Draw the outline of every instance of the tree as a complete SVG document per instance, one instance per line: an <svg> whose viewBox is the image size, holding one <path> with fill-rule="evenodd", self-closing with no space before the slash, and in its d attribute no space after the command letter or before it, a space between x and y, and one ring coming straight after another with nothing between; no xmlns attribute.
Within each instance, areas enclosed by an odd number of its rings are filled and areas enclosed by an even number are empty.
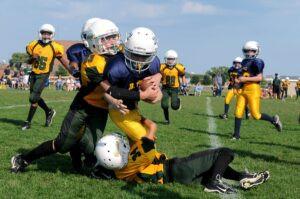
<svg viewBox="0 0 300 199"><path fill-rule="evenodd" d="M63 76L68 76L69 75L66 69L61 65L60 66L59 64L58 69L55 73L56 76L60 75Z"/></svg>
<svg viewBox="0 0 300 199"><path fill-rule="evenodd" d="M195 74L191 76L190 84L191 83L192 84L196 84L201 81L202 78L203 80L202 76L204 75L195 75Z"/></svg>
<svg viewBox="0 0 300 199"><path fill-rule="evenodd" d="M203 77L202 84L205 85L211 85L212 83L212 77L209 75L205 74Z"/></svg>
<svg viewBox="0 0 300 199"><path fill-rule="evenodd" d="M228 72L228 67L226 66L220 66L218 67L212 67L209 71L208 70L205 74L211 77L218 75L216 74L221 74L222 78L222 84L224 85L225 82L229 79Z"/></svg>
<svg viewBox="0 0 300 199"><path fill-rule="evenodd" d="M25 53L15 52L17 53L13 53L12 56L12 57L9 61L9 65L18 69L20 69L20 67L21 67L23 63L27 63L29 58L29 55Z"/></svg>

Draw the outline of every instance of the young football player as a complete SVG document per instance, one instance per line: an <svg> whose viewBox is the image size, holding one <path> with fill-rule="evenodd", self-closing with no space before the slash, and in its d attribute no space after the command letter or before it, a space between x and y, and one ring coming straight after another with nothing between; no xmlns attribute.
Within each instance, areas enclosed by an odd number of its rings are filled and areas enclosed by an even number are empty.
<svg viewBox="0 0 300 199"><path fill-rule="evenodd" d="M159 86L161 78L161 74L159 73L160 67L160 63L159 59L156 55L158 46L156 36L150 29L143 27L138 27L130 32L124 44L124 54L120 54L107 65L105 73L105 76L111 87L109 87L108 92L111 96L117 99L121 99L122 93L120 89L128 90L139 93L139 90L152 90L154 93L151 98L144 99L146 102L155 103L161 100L162 94ZM129 138L134 141L139 140L147 133L141 122L141 116L138 107L138 102L140 99L139 95L135 94L131 94L127 99L122 98L124 105L126 105L129 110L127 114L123 115L119 112L113 109L109 109L109 115L112 120L122 131L126 133Z"/></svg>
<svg viewBox="0 0 300 199"><path fill-rule="evenodd" d="M288 92L288 88L290 84L289 77L285 77L287 78L281 82L282 92L281 99L283 100L287 99Z"/></svg>
<svg viewBox="0 0 300 199"><path fill-rule="evenodd" d="M242 58L240 57L236 57L233 62L233 66L228 69L229 80L228 91L225 97L224 114L219 115L220 118L223 119L228 119L229 104L234 96L238 95L239 92L241 92L241 88L239 88L239 85L235 82L238 77L242 75L242 70L241 66ZM249 111L247 106L245 110L245 115L246 119L249 119Z"/></svg>
<svg viewBox="0 0 300 199"><path fill-rule="evenodd" d="M181 108L181 103L179 97L178 99L178 95L180 84L180 79L181 77L181 82L184 89L186 89L187 81L186 83L185 72L185 67L181 64L177 63L178 61L178 55L176 51L172 50L168 50L165 54L165 63L161 64L160 71L162 75L162 88L163 98L161 102L161 106L163 110L166 124L170 124L169 112L168 107L169 109L169 99L171 96L171 108L174 110L180 110Z"/></svg>
<svg viewBox="0 0 300 199"><path fill-rule="evenodd" d="M25 130L31 128L31 122L33 118L37 108L39 106L45 111L46 119L45 126L48 127L50 126L54 117L57 112L53 109L49 108L41 96L41 94L49 77L49 75L52 70L54 59L57 58L62 64L66 68L68 68L67 60L63 58L64 50L63 46L53 41L55 33L55 28L50 24L43 24L39 30L39 40L35 40L31 42L26 46L26 50L30 58L29 63L32 64L32 71L30 74L30 95L29 100L31 104L29 112L26 120L22 126L22 130Z"/></svg>
<svg viewBox="0 0 300 199"><path fill-rule="evenodd" d="M106 136L100 139L96 147L95 154L101 166L105 168L101 171L103 179L108 179L115 178L131 182L140 183L147 183L145 182L165 184L163 183L175 182L185 184L189 184L196 183L205 185L204 191L226 194L229 194L237 192L231 187L223 182L222 178L239 181L240 186L244 189L248 189L266 182L270 176L269 171L265 171L256 173L238 172L228 165L234 160L234 152L227 148L220 148L197 152L181 158L173 158L168 160L166 155L156 151L155 142L156 138L155 133L157 128L154 122L146 118L142 117L143 124L147 130L146 135L131 145L129 150L124 137L121 141L119 134L116 138L112 134L110 139L106 139ZM114 169L114 173L110 171ZM108 144L111 147L107 148Z"/></svg>
<svg viewBox="0 0 300 199"><path fill-rule="evenodd" d="M260 102L261 90L260 83L263 79L263 75L264 63L262 59L257 58L258 54L259 54L260 48L256 41L247 41L243 47L243 52L246 58L241 62L243 73L238 79L238 83L241 83L242 92L238 95L235 112L235 120L234 133L231 140L240 140L240 129L242 120L242 116L246 106L249 106L252 117L257 120L263 120L268 121L275 126L278 131L282 131L282 125L278 115L272 117L264 113L260 113Z"/></svg>

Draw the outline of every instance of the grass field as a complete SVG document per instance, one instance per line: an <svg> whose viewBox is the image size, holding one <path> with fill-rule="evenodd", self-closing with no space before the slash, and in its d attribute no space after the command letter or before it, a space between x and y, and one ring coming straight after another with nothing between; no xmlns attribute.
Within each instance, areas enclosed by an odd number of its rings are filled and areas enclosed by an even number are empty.
<svg viewBox="0 0 300 199"><path fill-rule="evenodd" d="M230 116L227 121L218 119L217 115L223 112L223 98L214 98L205 94L199 97L181 97L183 106L180 112L170 111L171 125L164 125L163 113L159 105L140 104L142 114L152 119L158 123L157 146L158 150L167 153L169 157L181 157L197 151L204 150L212 147L211 138L218 140L221 145L233 149L236 154L235 159L231 166L239 170L259 171L268 169L272 176L267 183L248 191L244 191L238 188L238 183L232 184L239 191L236 198L296 198L300 198L300 126L297 121L300 110L300 100L296 101L291 99L285 101L265 100L261 101L261 111L272 115L277 114L281 117L284 127L283 132L278 133L272 125L266 122L253 120L243 121L241 132L241 141L235 142L229 140L233 131L234 119L233 115L235 100L230 108ZM45 118L43 110L38 109L33 121L32 129L21 132L20 127L28 112L28 91L5 90L0 92L0 152L0 198L174 198L220 198L220 195L205 193L200 185L192 185L188 186L174 183L162 185L151 184L135 185L119 181L94 180L84 176L76 175L71 172L71 163L68 154L58 154L35 161L27 169L25 173L15 175L9 172L10 164L10 159L14 154L26 151L47 140L55 138L59 131L61 123L76 92L57 92L53 90L44 90L43 95L44 99L49 102L49 105L57 110L57 115L52 126L48 128L44 127ZM105 133L117 131L116 127L109 121ZM212 113L206 113L209 99ZM216 129L211 130L212 123Z"/></svg>

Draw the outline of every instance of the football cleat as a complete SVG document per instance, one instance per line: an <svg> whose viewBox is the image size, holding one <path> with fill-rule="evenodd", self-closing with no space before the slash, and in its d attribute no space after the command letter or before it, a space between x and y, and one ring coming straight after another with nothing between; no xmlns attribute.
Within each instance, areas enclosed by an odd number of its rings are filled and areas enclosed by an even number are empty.
<svg viewBox="0 0 300 199"><path fill-rule="evenodd" d="M170 120L165 120L165 124L168 125L170 124Z"/></svg>
<svg viewBox="0 0 300 199"><path fill-rule="evenodd" d="M213 193L230 194L236 193L236 191L232 188L225 184L220 180L212 180L207 184L206 185L204 191L207 192Z"/></svg>
<svg viewBox="0 0 300 199"><path fill-rule="evenodd" d="M218 116L222 119L228 120L226 119L228 119L228 115L226 114L221 114Z"/></svg>
<svg viewBox="0 0 300 199"><path fill-rule="evenodd" d="M240 186L244 189L248 189L255 186L259 185L265 182L269 179L270 176L269 171L263 171L265 172L255 173L246 173L242 174L241 180L238 182L240 182Z"/></svg>
<svg viewBox="0 0 300 199"><path fill-rule="evenodd" d="M25 169L28 165L28 163L23 159L21 154L18 154L14 156L11 159L11 172L13 173L24 172Z"/></svg>
<svg viewBox="0 0 300 199"><path fill-rule="evenodd" d="M241 139L239 137L233 136L232 136L230 140L233 141L239 141Z"/></svg>
<svg viewBox="0 0 300 199"><path fill-rule="evenodd" d="M282 131L282 124L278 115L275 115L273 118L274 122L273 123L277 130L280 132Z"/></svg>
<svg viewBox="0 0 300 199"><path fill-rule="evenodd" d="M25 121L22 126L21 129L24 130L32 128L31 127L31 123L27 121Z"/></svg>
<svg viewBox="0 0 300 199"><path fill-rule="evenodd" d="M53 120L54 116L55 118L56 112L54 109L51 109L49 113L46 115L46 119L45 126L48 127L52 124Z"/></svg>

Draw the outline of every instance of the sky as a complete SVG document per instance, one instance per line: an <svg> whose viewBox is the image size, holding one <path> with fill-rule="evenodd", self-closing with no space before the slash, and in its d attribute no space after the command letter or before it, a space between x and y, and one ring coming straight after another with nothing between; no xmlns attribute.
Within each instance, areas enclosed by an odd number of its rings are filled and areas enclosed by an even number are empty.
<svg viewBox="0 0 300 199"><path fill-rule="evenodd" d="M277 72L281 75L295 75L300 76L300 68L297 58L300 54L300 0L294 0L176 0L54 0L50 1L32 0L13 1L9 0L0 0L0 60L8 62L13 52L25 52L25 47L27 43L38 38L38 31L40 26L45 23L51 23L56 29L55 40L80 40L80 32L83 24L88 18L96 17L110 19L119 27L123 38L134 28L142 26L150 28L156 35L159 41L158 56L163 63L164 53L171 48L179 54L179 62L183 64L188 72L203 74L214 66L231 66L233 59L238 56L243 56L241 49L246 41L253 40L258 41L262 49L259 55L265 62L264 75L272 75Z"/></svg>

